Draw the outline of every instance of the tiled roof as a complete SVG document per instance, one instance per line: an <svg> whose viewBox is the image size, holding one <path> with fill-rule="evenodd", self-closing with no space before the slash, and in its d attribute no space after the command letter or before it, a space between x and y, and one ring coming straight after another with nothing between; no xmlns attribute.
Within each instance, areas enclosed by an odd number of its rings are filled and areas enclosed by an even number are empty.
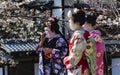
<svg viewBox="0 0 120 75"><path fill-rule="evenodd" d="M113 52L111 51L120 52L120 40L105 40L105 45L106 51Z"/></svg>
<svg viewBox="0 0 120 75"><path fill-rule="evenodd" d="M38 43L39 42L27 41L19 41L21 40L14 42L16 41L12 40L8 42L7 43L4 39L4 42L1 43L1 46L5 48L8 52L15 52L28 51L34 51L36 46Z"/></svg>
<svg viewBox="0 0 120 75"><path fill-rule="evenodd" d="M5 39L3 40L2 41L1 46L5 48L7 51L8 52L15 52L28 51L34 51L36 46L38 43L38 42L31 40L24 41L18 40L9 40L9 41ZM120 40L104 40L105 42L105 47L107 51L116 51L120 50Z"/></svg>
<svg viewBox="0 0 120 75"><path fill-rule="evenodd" d="M111 52L112 51L117 51L115 52L119 51L120 53L120 44L106 44L105 47L107 51Z"/></svg>

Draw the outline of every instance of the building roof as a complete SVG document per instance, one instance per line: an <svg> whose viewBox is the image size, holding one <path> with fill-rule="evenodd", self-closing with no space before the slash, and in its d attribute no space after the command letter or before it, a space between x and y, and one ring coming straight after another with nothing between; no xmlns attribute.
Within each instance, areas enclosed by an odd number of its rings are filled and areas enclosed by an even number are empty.
<svg viewBox="0 0 120 75"><path fill-rule="evenodd" d="M15 63L15 62L12 56L7 52L6 51L5 49L0 46L0 65L6 64L10 64L11 65Z"/></svg>
<svg viewBox="0 0 120 75"><path fill-rule="evenodd" d="M37 41L31 40L30 39L26 41L23 41L18 39L12 40L12 39L8 41L7 39L2 39L1 45L6 51L10 53L13 52L22 52L27 51L25 52L30 51L35 51L35 48L38 43ZM106 51L110 51L109 52L113 51L117 52L115 51L120 51L120 40L104 40L105 44Z"/></svg>
<svg viewBox="0 0 120 75"><path fill-rule="evenodd" d="M18 41L14 40L11 40L6 42L6 40L4 39L1 44L2 47L6 49L7 52L17 52L30 51L34 51L36 46L36 45L39 43L34 41L28 40L30 41L26 41L16 40Z"/></svg>
<svg viewBox="0 0 120 75"><path fill-rule="evenodd" d="M105 40L105 45L106 51L111 52L120 52L120 40Z"/></svg>

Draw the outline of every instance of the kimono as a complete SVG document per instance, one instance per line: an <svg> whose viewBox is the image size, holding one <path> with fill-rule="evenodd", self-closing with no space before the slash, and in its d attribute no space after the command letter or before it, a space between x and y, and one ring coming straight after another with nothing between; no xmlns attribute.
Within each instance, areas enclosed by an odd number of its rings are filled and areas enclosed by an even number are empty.
<svg viewBox="0 0 120 75"><path fill-rule="evenodd" d="M65 66L63 62L64 57L67 55L68 51L68 47L67 43L63 37L62 39L62 36L58 34L56 34L53 39L49 40L48 38L47 42L45 39L45 43L44 43L42 48L40 48L39 57L39 75L67 75L66 67ZM51 48L52 46L53 49L51 55L51 57L50 58L45 56L43 50L41 49L45 47L47 47Z"/></svg>
<svg viewBox="0 0 120 75"><path fill-rule="evenodd" d="M101 37L101 32L98 30L94 30L90 31L90 37L93 37L95 41L96 49L96 59L95 57L96 63L96 75L104 75L104 67L103 60L105 47L104 43Z"/></svg>
<svg viewBox="0 0 120 75"><path fill-rule="evenodd" d="M91 75L96 75L96 48L95 41L93 37L89 36L87 42L87 44L85 52L85 56L87 60L89 68L90 74Z"/></svg>
<svg viewBox="0 0 120 75"><path fill-rule="evenodd" d="M85 54L87 45L87 41L85 40L88 40L89 35L90 36L89 32L86 31L81 29L82 30L76 30L71 37L69 44L69 56L68 56L64 58L64 62L66 66L68 73L68 75L92 75L90 72L89 64L87 58Z"/></svg>

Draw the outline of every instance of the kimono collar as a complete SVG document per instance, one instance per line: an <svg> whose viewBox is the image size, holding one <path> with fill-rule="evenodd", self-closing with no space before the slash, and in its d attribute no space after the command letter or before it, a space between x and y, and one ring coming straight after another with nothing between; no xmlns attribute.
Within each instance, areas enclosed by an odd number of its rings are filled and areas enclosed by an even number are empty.
<svg viewBox="0 0 120 75"><path fill-rule="evenodd" d="M58 38L62 36L60 34L56 34L53 38L49 39L49 41L55 38Z"/></svg>

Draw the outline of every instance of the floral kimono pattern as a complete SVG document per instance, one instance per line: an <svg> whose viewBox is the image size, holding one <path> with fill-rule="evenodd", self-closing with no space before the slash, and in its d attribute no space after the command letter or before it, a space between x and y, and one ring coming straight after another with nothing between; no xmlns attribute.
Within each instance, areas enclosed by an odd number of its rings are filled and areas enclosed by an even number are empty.
<svg viewBox="0 0 120 75"><path fill-rule="evenodd" d="M96 75L104 75L104 68L103 59L105 47L104 48L104 43L101 37L101 32L97 30L93 30L91 31L90 32L90 36L94 38L96 47Z"/></svg>
<svg viewBox="0 0 120 75"><path fill-rule="evenodd" d="M44 63L45 58L44 60L45 57L44 54L42 50L42 48L40 48L39 57L39 75L67 75L66 67L65 66L63 62L64 57L66 56L68 51L67 42L63 39L61 35L57 34L56 36L55 34L55 37L49 41L48 41L47 45L48 44L54 40L56 39L54 38L58 38L56 42L55 43L55 47L53 49L51 54L52 56L52 57L48 59L50 60L46 60Z"/></svg>
<svg viewBox="0 0 120 75"><path fill-rule="evenodd" d="M95 48L96 50L95 45L96 47L94 38L89 36L89 39L87 40L87 44L85 52L85 54L87 61L89 64L88 63L90 71L91 74L89 75L96 75L96 68L95 70L96 64L96 55Z"/></svg>
<svg viewBox="0 0 120 75"><path fill-rule="evenodd" d="M85 52L87 44L86 40L89 35L87 34L90 34L85 32L87 31L85 31L81 29L82 30L78 30L74 32L70 40L69 45L69 56L65 57L64 62L68 70L68 75L90 75L89 65L88 64L85 54Z"/></svg>

